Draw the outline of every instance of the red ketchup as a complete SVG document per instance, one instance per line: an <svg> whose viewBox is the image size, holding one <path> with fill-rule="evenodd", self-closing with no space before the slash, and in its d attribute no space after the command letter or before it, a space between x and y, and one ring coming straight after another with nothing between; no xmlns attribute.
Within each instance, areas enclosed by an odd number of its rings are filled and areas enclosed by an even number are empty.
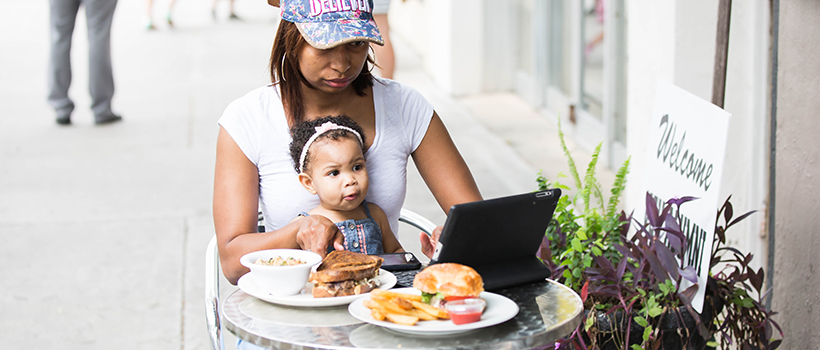
<svg viewBox="0 0 820 350"><path fill-rule="evenodd" d="M449 314L452 322L457 325L475 322L479 321L482 313L481 311L467 312L456 312L450 311Z"/></svg>
<svg viewBox="0 0 820 350"><path fill-rule="evenodd" d="M465 324L479 321L486 303L483 299L477 298L473 298L467 299L449 301L446 303L446 307L452 322L457 325Z"/></svg>

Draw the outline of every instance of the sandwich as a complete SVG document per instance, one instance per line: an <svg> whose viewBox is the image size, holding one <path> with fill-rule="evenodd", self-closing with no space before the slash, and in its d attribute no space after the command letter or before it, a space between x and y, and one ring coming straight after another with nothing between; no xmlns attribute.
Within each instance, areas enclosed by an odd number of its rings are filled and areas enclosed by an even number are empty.
<svg viewBox="0 0 820 350"><path fill-rule="evenodd" d="M484 291L482 277L472 268L465 265L454 263L441 263L428 266L414 277L413 287L422 292L422 301L436 307L444 309L447 301L471 298L478 298L480 293Z"/></svg>
<svg viewBox="0 0 820 350"><path fill-rule="evenodd" d="M312 292L314 298L334 297L354 295L366 293L379 286L378 273L383 259L377 256L368 255L346 251L333 251L324 258L322 262L310 276L308 281L314 284Z"/></svg>

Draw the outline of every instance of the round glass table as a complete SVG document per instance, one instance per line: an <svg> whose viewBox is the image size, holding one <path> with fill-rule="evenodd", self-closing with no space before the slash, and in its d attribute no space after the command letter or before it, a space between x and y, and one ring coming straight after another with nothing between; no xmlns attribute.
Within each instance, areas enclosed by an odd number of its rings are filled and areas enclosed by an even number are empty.
<svg viewBox="0 0 820 350"><path fill-rule="evenodd" d="M500 290L492 292L508 297L519 306L519 312L515 317L501 324L464 333L444 336L425 336L411 335L364 323L350 315L347 305L342 306L314 308L281 306L263 301L238 290L227 296L222 307L222 319L226 328L240 338L266 348L277 349L512 349L525 349L542 348L552 345L556 340L569 335L580 323L583 311L583 304L578 294L562 284L549 280Z"/></svg>

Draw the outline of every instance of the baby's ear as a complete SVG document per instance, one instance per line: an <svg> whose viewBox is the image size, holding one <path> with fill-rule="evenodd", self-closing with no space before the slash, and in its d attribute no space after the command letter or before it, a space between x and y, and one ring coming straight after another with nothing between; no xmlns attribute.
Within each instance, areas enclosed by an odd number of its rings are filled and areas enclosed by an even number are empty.
<svg viewBox="0 0 820 350"><path fill-rule="evenodd" d="M312 178L307 174L303 172L298 175L298 177L299 181L306 190L312 194L316 194L317 193L313 186L312 185Z"/></svg>

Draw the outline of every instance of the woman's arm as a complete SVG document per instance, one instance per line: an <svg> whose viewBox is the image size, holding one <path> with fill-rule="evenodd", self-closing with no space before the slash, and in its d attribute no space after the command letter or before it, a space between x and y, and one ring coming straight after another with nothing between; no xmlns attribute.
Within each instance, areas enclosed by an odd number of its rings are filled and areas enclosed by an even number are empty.
<svg viewBox="0 0 820 350"><path fill-rule="evenodd" d="M456 204L482 200L478 187L466 163L458 151L443 123L435 111L422 142L412 154L414 162L423 179L445 213L449 213L449 209ZM429 238L424 232L419 234L422 252L428 257L432 257L441 231L441 227L437 227Z"/></svg>
<svg viewBox="0 0 820 350"><path fill-rule="evenodd" d="M324 256L329 242L335 241L337 247L342 246L343 237L336 226L326 218L319 216L298 219L275 231L262 233L257 233L259 176L257 167L248 159L228 133L220 127L217 142L217 150L214 183L213 214L219 252L223 273L230 283L235 284L248 270L238 262L240 257L250 252L259 250L281 248L309 249Z"/></svg>

